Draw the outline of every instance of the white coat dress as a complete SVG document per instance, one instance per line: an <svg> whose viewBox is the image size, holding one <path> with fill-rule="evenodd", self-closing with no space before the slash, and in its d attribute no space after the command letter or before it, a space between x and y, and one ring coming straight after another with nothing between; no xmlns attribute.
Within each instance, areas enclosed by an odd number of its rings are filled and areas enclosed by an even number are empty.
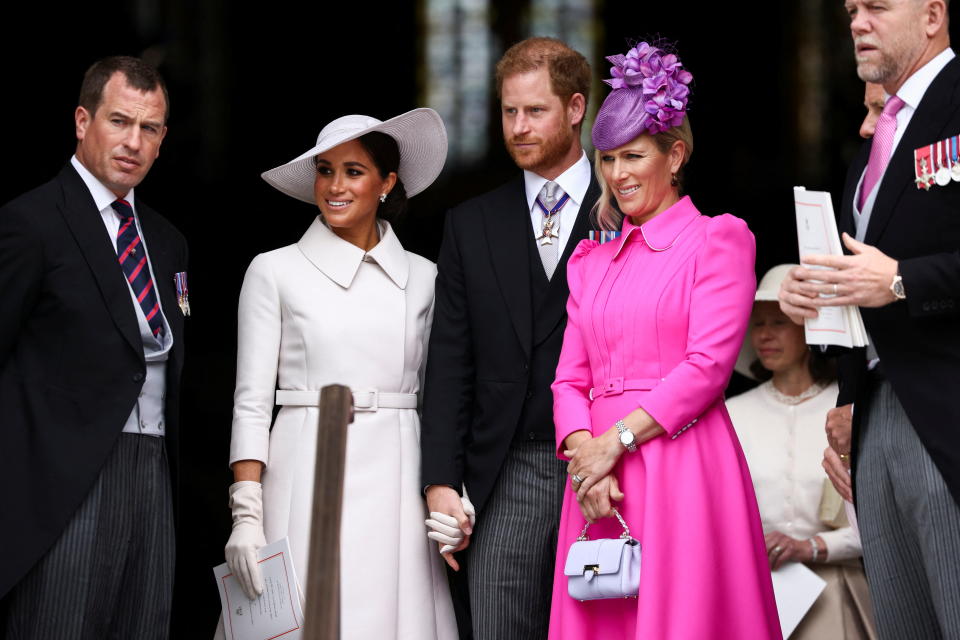
<svg viewBox="0 0 960 640"><path fill-rule="evenodd" d="M317 218L297 244L256 256L246 272L239 303L238 368L229 463L247 459L263 461L264 532L268 543L288 535L301 586L306 580L318 412L318 407L282 406L271 430L270 426L276 390L316 390L333 383L345 384L353 390L419 394L432 317L436 268L432 262L405 251L388 223L380 222L381 240L369 253L339 238ZM435 545L425 537L426 509L420 486L419 418L417 410L382 408L375 412L356 412L348 433L341 536L341 637L356 640L446 640L458 637L445 571Z"/></svg>

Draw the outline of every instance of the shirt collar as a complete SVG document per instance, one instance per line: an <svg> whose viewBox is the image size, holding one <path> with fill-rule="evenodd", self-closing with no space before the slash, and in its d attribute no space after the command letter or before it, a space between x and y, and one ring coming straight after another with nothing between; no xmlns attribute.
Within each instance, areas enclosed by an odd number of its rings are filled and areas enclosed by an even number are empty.
<svg viewBox="0 0 960 640"><path fill-rule="evenodd" d="M298 243L298 247L303 255L322 272L343 288L350 288L362 261L366 258L380 266L390 279L401 289L405 288L409 273L409 262L406 253L388 222L379 220L380 240L368 253L338 236L326 226L318 215Z"/></svg>
<svg viewBox="0 0 960 640"><path fill-rule="evenodd" d="M591 168L590 163L585 152L582 152L580 159L554 180L578 207L582 204L591 181ZM525 189L529 211L535 206L535 200L547 179L531 171L523 170Z"/></svg>
<svg viewBox="0 0 960 640"><path fill-rule="evenodd" d="M640 226L632 224L629 217L624 217L620 245L614 258L619 254L632 235L644 241L650 249L657 252L666 250L672 247L683 230L696 218L701 215L692 202L689 196L685 196L676 203Z"/></svg>
<svg viewBox="0 0 960 640"><path fill-rule="evenodd" d="M956 54L948 47L939 54L926 63L905 81L896 94L906 105L916 110L929 86L944 67L954 58Z"/></svg>
<svg viewBox="0 0 960 640"><path fill-rule="evenodd" d="M112 203L118 199L117 196L98 180L74 155L70 161L72 165L78 173L90 192L93 198L98 211L103 211L112 205ZM130 189L124 198L131 206L135 212L134 197L134 189Z"/></svg>

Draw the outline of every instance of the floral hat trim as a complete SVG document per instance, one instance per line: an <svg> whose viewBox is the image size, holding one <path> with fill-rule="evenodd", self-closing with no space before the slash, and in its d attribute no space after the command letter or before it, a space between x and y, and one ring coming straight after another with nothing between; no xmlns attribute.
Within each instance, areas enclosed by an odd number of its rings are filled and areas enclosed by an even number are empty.
<svg viewBox="0 0 960 640"><path fill-rule="evenodd" d="M611 69L612 78L603 81L615 90L630 89L641 91L645 114L643 127L649 134L654 135L682 124L690 92L689 85L693 78L692 74L684 69L678 57L644 41L631 48L627 53L608 56L607 60L614 65Z"/></svg>

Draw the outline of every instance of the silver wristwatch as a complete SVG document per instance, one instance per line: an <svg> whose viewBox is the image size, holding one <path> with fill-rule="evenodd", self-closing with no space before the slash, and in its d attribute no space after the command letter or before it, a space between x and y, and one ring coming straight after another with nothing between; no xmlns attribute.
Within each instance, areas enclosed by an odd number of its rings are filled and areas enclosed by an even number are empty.
<svg viewBox="0 0 960 640"><path fill-rule="evenodd" d="M619 434L619 442L630 452L635 452L637 448L636 438L633 432L628 429L623 420L619 420L614 424Z"/></svg>
<svg viewBox="0 0 960 640"><path fill-rule="evenodd" d="M899 300L904 300L906 297L903 281L898 269L897 273L894 277L890 285L890 289L894 296Z"/></svg>

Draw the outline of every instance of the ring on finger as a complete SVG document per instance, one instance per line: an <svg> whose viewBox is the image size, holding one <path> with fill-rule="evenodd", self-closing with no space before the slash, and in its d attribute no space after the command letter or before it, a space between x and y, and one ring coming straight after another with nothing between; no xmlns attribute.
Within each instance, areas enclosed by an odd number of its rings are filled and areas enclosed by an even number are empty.
<svg viewBox="0 0 960 640"><path fill-rule="evenodd" d="M571 474L571 478L572 482L578 484L578 485L583 483L585 478L581 478L578 474L573 473L575 474Z"/></svg>
<svg viewBox="0 0 960 640"><path fill-rule="evenodd" d="M833 285L833 294L836 295L838 294L838 285L839 284L835 283Z"/></svg>
<svg viewBox="0 0 960 640"><path fill-rule="evenodd" d="M839 454L839 458L843 461L845 462L849 460L850 459L850 455L848 454Z"/></svg>
<svg viewBox="0 0 960 640"><path fill-rule="evenodd" d="M773 555L778 555L783 551L783 547L779 545L777 545L773 547L772 551Z"/></svg>

